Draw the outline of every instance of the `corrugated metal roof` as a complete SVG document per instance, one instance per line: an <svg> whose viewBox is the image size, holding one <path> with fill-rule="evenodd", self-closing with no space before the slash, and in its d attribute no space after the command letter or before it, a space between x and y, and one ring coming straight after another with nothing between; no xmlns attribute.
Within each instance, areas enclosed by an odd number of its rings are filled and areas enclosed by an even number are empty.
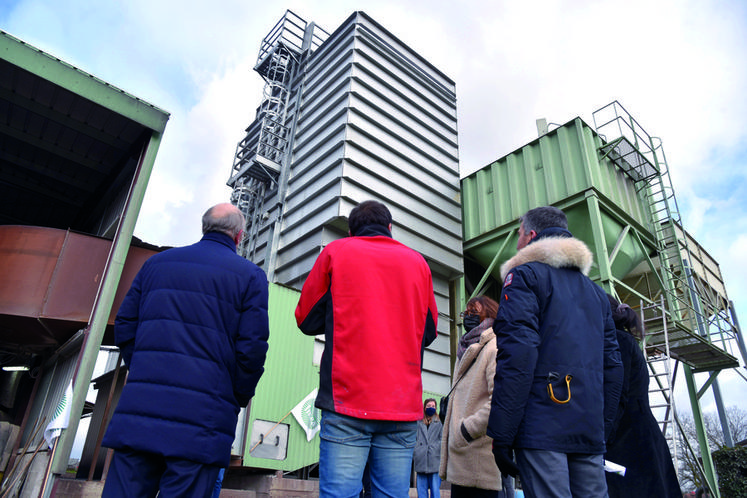
<svg viewBox="0 0 747 498"><path fill-rule="evenodd" d="M163 133L168 117L167 113L0 30L0 196L3 200L3 208L0 212L0 224L19 224L78 230L96 234L111 205L131 181L142 149L153 132Z"/></svg>

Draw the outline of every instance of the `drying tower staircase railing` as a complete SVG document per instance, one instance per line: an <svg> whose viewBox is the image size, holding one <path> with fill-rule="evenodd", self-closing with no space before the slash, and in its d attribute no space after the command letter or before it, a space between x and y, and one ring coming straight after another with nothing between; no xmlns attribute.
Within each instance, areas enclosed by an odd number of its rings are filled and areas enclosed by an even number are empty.
<svg viewBox="0 0 747 498"><path fill-rule="evenodd" d="M676 428L677 415L674 400L675 368L672 367L667 330L667 326L664 297L661 295L659 302L647 303L641 299L640 304L640 310L642 326L643 344L646 344L648 336L648 324L653 324L664 329L664 347L649 347L644 349L649 375L649 401L652 412L657 421L670 449L675 468L679 468Z"/></svg>
<svg viewBox="0 0 747 498"><path fill-rule="evenodd" d="M254 70L262 76L265 82L262 99L257 111L254 122L247 128L245 137L238 144L228 184L233 189L231 200L243 213L246 219L245 236L238 248L239 255L254 260L260 226L266 218L264 210L264 195L273 185L277 186L280 174L288 152L289 135L288 120L288 109L292 83L302 59L318 47L328 35L322 29L306 22L288 9L280 20L263 40Z"/></svg>
<svg viewBox="0 0 747 498"><path fill-rule="evenodd" d="M719 370L739 366L738 360L721 347L733 331L723 318L723 311L709 297L702 286L696 285L705 279L693 277L689 237L684 230L661 141L648 135L645 131L617 101L594 112L595 128L604 141L599 150L601 155L612 161L632 179L640 196L649 208L649 227L656 243L657 263L656 273L666 306L658 321L649 321L645 347L650 351L670 350L668 356L690 365L694 372ZM658 295L647 296L650 305L660 299ZM667 327L663 326L666 317Z"/></svg>

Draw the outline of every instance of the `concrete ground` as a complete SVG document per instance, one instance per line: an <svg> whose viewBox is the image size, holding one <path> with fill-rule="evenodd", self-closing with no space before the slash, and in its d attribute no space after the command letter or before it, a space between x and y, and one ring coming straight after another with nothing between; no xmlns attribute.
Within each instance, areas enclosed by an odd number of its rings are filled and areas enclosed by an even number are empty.
<svg viewBox="0 0 747 498"><path fill-rule="evenodd" d="M255 478L252 483L247 483L248 489L223 489L220 494L221 498L319 498L318 481L290 479L274 476L261 476L260 480ZM88 481L73 479L60 479L54 489L52 496L56 498L99 498L103 489L103 482L97 481ZM449 489L442 489L441 498L450 498L451 494ZM417 491L411 487L409 494L409 498L417 498Z"/></svg>

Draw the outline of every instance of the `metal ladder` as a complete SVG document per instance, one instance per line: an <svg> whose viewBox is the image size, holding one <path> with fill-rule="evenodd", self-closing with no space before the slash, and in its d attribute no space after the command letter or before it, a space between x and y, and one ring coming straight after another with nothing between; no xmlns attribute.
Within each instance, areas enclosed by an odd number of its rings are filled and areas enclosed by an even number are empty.
<svg viewBox="0 0 747 498"><path fill-rule="evenodd" d="M264 202L265 194L272 184L276 184L288 148L288 129L285 124L290 92L291 79L298 62L297 58L301 51L305 22L288 11L263 41L255 68L265 81L262 101L258 107L255 123L247 129L247 136L238 144L232 169L235 175L228 182L233 188L230 201L241 210L246 219L245 234L237 249L238 254L250 260L255 260L259 229L265 219Z"/></svg>
<svg viewBox="0 0 747 498"><path fill-rule="evenodd" d="M281 164L285 155L288 136L288 129L285 125L289 95L290 78L292 70L295 66L295 59L292 53L282 45L278 45L270 55L267 71L264 75L265 81L263 92L263 99L259 107L258 116L261 120L260 133L258 143L257 154L277 164Z"/></svg>
<svg viewBox="0 0 747 498"><path fill-rule="evenodd" d="M237 248L237 253L241 256L251 261L255 261L257 241L259 228L263 221L262 216L264 216L264 200L267 184L255 178L241 177L237 182L231 195L231 203L237 207L244 214L245 222L244 235Z"/></svg>
<svg viewBox="0 0 747 498"><path fill-rule="evenodd" d="M679 468L676 433L676 412L673 388L675 380L672 367L667 330L667 322L664 296L662 295L659 303L646 304L642 299L640 303L643 340L643 347L649 372L649 401L652 413L657 421L666 440L676 469ZM647 326L651 323L655 323L657 328L662 326L664 334L647 335ZM648 340L655 337L663 337L663 343L650 343Z"/></svg>
<svg viewBox="0 0 747 498"><path fill-rule="evenodd" d="M697 324L696 310L692 302L693 297L682 254L686 255L684 259L691 260L679 210L672 185L668 167L660 139L649 137L650 144L659 174L649 178L642 193L650 208L650 217L656 242L661 272L665 283L665 291L672 319L686 323L691 331L697 334Z"/></svg>

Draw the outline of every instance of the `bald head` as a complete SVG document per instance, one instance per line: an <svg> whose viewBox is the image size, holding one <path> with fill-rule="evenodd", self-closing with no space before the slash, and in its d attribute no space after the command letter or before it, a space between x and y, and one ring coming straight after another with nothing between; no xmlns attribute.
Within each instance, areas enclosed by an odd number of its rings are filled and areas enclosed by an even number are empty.
<svg viewBox="0 0 747 498"><path fill-rule="evenodd" d="M237 207L229 203L222 203L209 208L202 217L202 230L203 234L210 232L220 232L229 235L232 239L236 240L244 229L244 217Z"/></svg>

